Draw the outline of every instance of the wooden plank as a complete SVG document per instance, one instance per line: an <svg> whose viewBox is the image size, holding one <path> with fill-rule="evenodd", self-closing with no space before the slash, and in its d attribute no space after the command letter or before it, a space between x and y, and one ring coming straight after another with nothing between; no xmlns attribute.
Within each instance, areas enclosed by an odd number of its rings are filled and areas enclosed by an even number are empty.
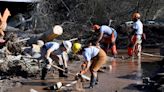
<svg viewBox="0 0 164 92"><path fill-rule="evenodd" d="M164 56L151 54L149 53L145 53L143 52L140 54L149 56L154 57L164 58Z"/></svg>

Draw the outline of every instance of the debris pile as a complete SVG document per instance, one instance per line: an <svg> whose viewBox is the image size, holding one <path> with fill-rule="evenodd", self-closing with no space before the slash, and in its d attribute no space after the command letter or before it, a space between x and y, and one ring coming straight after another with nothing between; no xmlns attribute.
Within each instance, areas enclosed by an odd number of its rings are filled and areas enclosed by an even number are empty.
<svg viewBox="0 0 164 92"><path fill-rule="evenodd" d="M27 48L26 47L26 43L27 39L25 40L20 39L16 34L12 33L6 41L5 47L4 45L2 48L1 50L0 48L1 53L0 51L0 58L1 56L0 63L0 71L1 76L19 76L26 77L34 75L36 75L37 72L38 74L39 69L37 60L33 59L31 55L30 57L30 53L32 53L32 49L29 48L29 51L27 55L26 52ZM26 48L26 50L24 49Z"/></svg>

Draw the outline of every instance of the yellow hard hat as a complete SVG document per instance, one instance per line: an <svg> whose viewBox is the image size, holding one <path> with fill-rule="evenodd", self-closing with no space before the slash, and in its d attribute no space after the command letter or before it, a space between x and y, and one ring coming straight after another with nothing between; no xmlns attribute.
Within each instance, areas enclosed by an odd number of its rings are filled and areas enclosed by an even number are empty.
<svg viewBox="0 0 164 92"><path fill-rule="evenodd" d="M132 19L139 19L141 17L140 13L133 13L132 15Z"/></svg>
<svg viewBox="0 0 164 92"><path fill-rule="evenodd" d="M80 43L74 43L72 49L73 53L75 53L75 54L79 51L80 51L82 46L81 45Z"/></svg>

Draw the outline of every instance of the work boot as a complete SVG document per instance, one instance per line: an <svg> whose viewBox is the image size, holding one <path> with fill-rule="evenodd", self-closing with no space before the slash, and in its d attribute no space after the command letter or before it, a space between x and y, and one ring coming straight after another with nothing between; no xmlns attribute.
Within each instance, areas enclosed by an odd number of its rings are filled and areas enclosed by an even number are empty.
<svg viewBox="0 0 164 92"><path fill-rule="evenodd" d="M91 79L89 88L93 88L94 84L95 86L97 81L98 84L97 79L98 78L96 78L92 75L91 75Z"/></svg>
<svg viewBox="0 0 164 92"><path fill-rule="evenodd" d="M47 71L48 69L44 67L42 70L41 80L45 80L46 74L47 76Z"/></svg>
<svg viewBox="0 0 164 92"><path fill-rule="evenodd" d="M68 77L68 76L64 74L64 71L58 69L59 73L59 77ZM63 69L63 65L59 65L57 66Z"/></svg>
<svg viewBox="0 0 164 92"><path fill-rule="evenodd" d="M99 81L98 83L98 76L97 76L95 85L98 85Z"/></svg>

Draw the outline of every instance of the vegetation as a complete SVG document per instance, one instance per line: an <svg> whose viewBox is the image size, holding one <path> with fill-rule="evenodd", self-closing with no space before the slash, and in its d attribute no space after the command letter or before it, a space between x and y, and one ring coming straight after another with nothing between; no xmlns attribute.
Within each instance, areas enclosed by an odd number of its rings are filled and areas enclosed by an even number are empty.
<svg viewBox="0 0 164 92"><path fill-rule="evenodd" d="M36 7L34 11L34 13L40 21L38 26L45 28L47 30L56 24L60 24L62 25L64 29L64 34L59 38L65 39L69 39L75 37L80 37L85 36L84 38L90 37L91 24L92 25L96 23L101 25L104 24L109 25L109 21L112 20L112 22L111 26L115 28L118 32L122 31L119 26L123 23L131 20L131 14L134 12L140 12L142 16L142 21L148 20L163 19L163 12L162 12L164 9L163 4L163 0L121 0L123 1L117 0L43 0L43 1L39 3Z"/></svg>
<svg viewBox="0 0 164 92"><path fill-rule="evenodd" d="M49 25L60 24L66 25L69 24L79 24L85 26L83 27L88 26L95 23L102 24L108 24L109 19L115 20L114 23L115 24L119 25L121 23L127 21L131 19L131 14L134 12L140 12L142 15L142 20L150 20L163 17L162 14L163 9L164 11L163 4L163 0L121 0L123 1L117 0L44 0L38 4L36 8L37 14L41 16L42 16L43 19L46 19L45 22L51 24Z"/></svg>

